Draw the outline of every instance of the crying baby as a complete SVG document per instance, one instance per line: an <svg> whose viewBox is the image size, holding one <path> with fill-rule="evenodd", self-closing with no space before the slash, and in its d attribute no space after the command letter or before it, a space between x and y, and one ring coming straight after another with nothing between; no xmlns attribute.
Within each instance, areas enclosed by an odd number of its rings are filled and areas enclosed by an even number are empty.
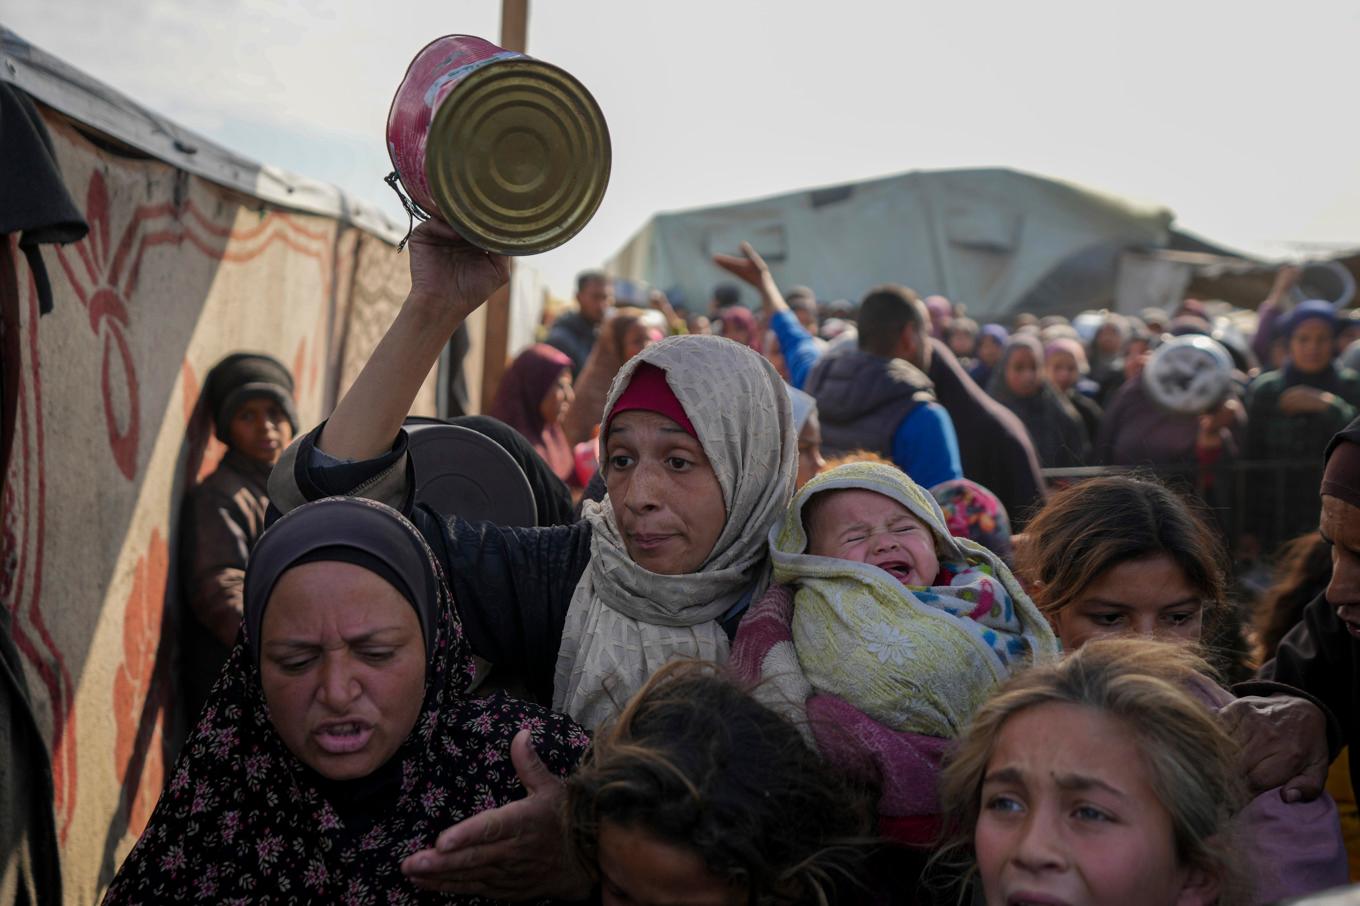
<svg viewBox="0 0 1360 906"><path fill-rule="evenodd" d="M953 738L996 685L1022 666L1056 657L1060 647L1047 623L1001 560L980 544L951 536L938 502L897 468L878 463L853 463L822 473L798 491L782 523L770 533L775 580L796 588L792 632L799 663L814 689L838 696L876 720L896 730Z"/></svg>

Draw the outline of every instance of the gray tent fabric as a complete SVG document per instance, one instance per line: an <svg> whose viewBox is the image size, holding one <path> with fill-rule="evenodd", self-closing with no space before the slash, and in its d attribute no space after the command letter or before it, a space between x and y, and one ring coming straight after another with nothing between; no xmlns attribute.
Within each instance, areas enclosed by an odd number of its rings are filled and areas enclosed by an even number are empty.
<svg viewBox="0 0 1360 906"><path fill-rule="evenodd" d="M1165 208L1133 203L1071 184L1009 169L996 168L913 172L841 186L795 192L758 200L654 216L611 261L612 272L622 278L680 290L686 299L705 299L722 275L710 260L715 252L735 252L742 240L750 241L767 261L779 285L811 285L821 299L860 299L871 286L887 282L905 283L923 295L937 292L966 305L970 317L993 321L1020 310L1072 313L1112 302L1119 254L1129 248L1163 248L1170 242L1173 214Z"/></svg>

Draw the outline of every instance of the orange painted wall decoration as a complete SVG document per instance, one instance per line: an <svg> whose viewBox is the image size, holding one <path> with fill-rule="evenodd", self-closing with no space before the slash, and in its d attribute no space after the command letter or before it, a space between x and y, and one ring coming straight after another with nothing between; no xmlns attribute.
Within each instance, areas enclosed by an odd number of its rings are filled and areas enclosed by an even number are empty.
<svg viewBox="0 0 1360 906"><path fill-rule="evenodd" d="M214 468L222 453L200 399L202 377L221 356L240 350L266 351L293 367L303 429L316 425L362 366L410 287L406 258L382 239L331 218L281 210L91 137L59 114L43 109L69 192L82 207L91 230L82 242L42 250L53 287L54 311L39 316L36 287L13 237L1 246L0 331L12 441L0 501L0 604L13 614L13 632L52 758L67 903L95 903L150 815L190 716L177 712L175 629L183 611L176 565L179 507L185 491ZM414 411L434 414L433 379L429 380Z"/></svg>

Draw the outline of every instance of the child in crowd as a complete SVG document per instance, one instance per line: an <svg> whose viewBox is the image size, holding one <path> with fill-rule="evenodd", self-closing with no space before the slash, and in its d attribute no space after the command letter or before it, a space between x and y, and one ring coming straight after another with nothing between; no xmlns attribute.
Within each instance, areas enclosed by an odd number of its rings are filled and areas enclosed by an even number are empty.
<svg viewBox="0 0 1360 906"><path fill-rule="evenodd" d="M179 680L190 716L196 717L237 639L243 611L244 574L249 553L264 530L269 502L266 485L271 470L299 428L292 375L282 363L268 354L241 352L223 358L206 375L203 394L217 439L227 446L217 469L187 494L181 529L181 573L186 580L185 597L192 617L183 621L184 670Z"/></svg>
<svg viewBox="0 0 1360 906"><path fill-rule="evenodd" d="M862 791L822 760L786 719L756 701L712 665L682 661L663 666L629 702L619 717L598 731L585 762L567 781L566 825L571 848L596 881L604 906L623 903L836 903L863 892L870 814Z"/></svg>
<svg viewBox="0 0 1360 906"><path fill-rule="evenodd" d="M854 463L828 471L809 482L795 497L784 520L770 534L775 580L796 588L791 632L798 661L813 690L834 694L890 729L953 739L993 688L1022 666L1055 658L1060 648L1050 628L999 557L974 541L951 537L938 502L897 468L873 463Z"/></svg>

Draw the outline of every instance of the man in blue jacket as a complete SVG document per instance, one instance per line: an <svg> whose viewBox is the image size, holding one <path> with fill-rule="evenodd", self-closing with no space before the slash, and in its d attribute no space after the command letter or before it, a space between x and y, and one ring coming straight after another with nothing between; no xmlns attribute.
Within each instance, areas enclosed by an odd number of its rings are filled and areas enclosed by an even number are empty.
<svg viewBox="0 0 1360 906"><path fill-rule="evenodd" d="M833 455L864 449L889 459L926 489L963 476L957 437L949 414L935 400L930 379L925 376L931 362L930 319L922 301L908 288L889 284L871 289L861 304L858 325L858 348L823 356L782 297L763 259L745 242L740 256L716 255L715 263L759 289L766 316L780 343L792 384L816 397L822 425L823 450Z"/></svg>

